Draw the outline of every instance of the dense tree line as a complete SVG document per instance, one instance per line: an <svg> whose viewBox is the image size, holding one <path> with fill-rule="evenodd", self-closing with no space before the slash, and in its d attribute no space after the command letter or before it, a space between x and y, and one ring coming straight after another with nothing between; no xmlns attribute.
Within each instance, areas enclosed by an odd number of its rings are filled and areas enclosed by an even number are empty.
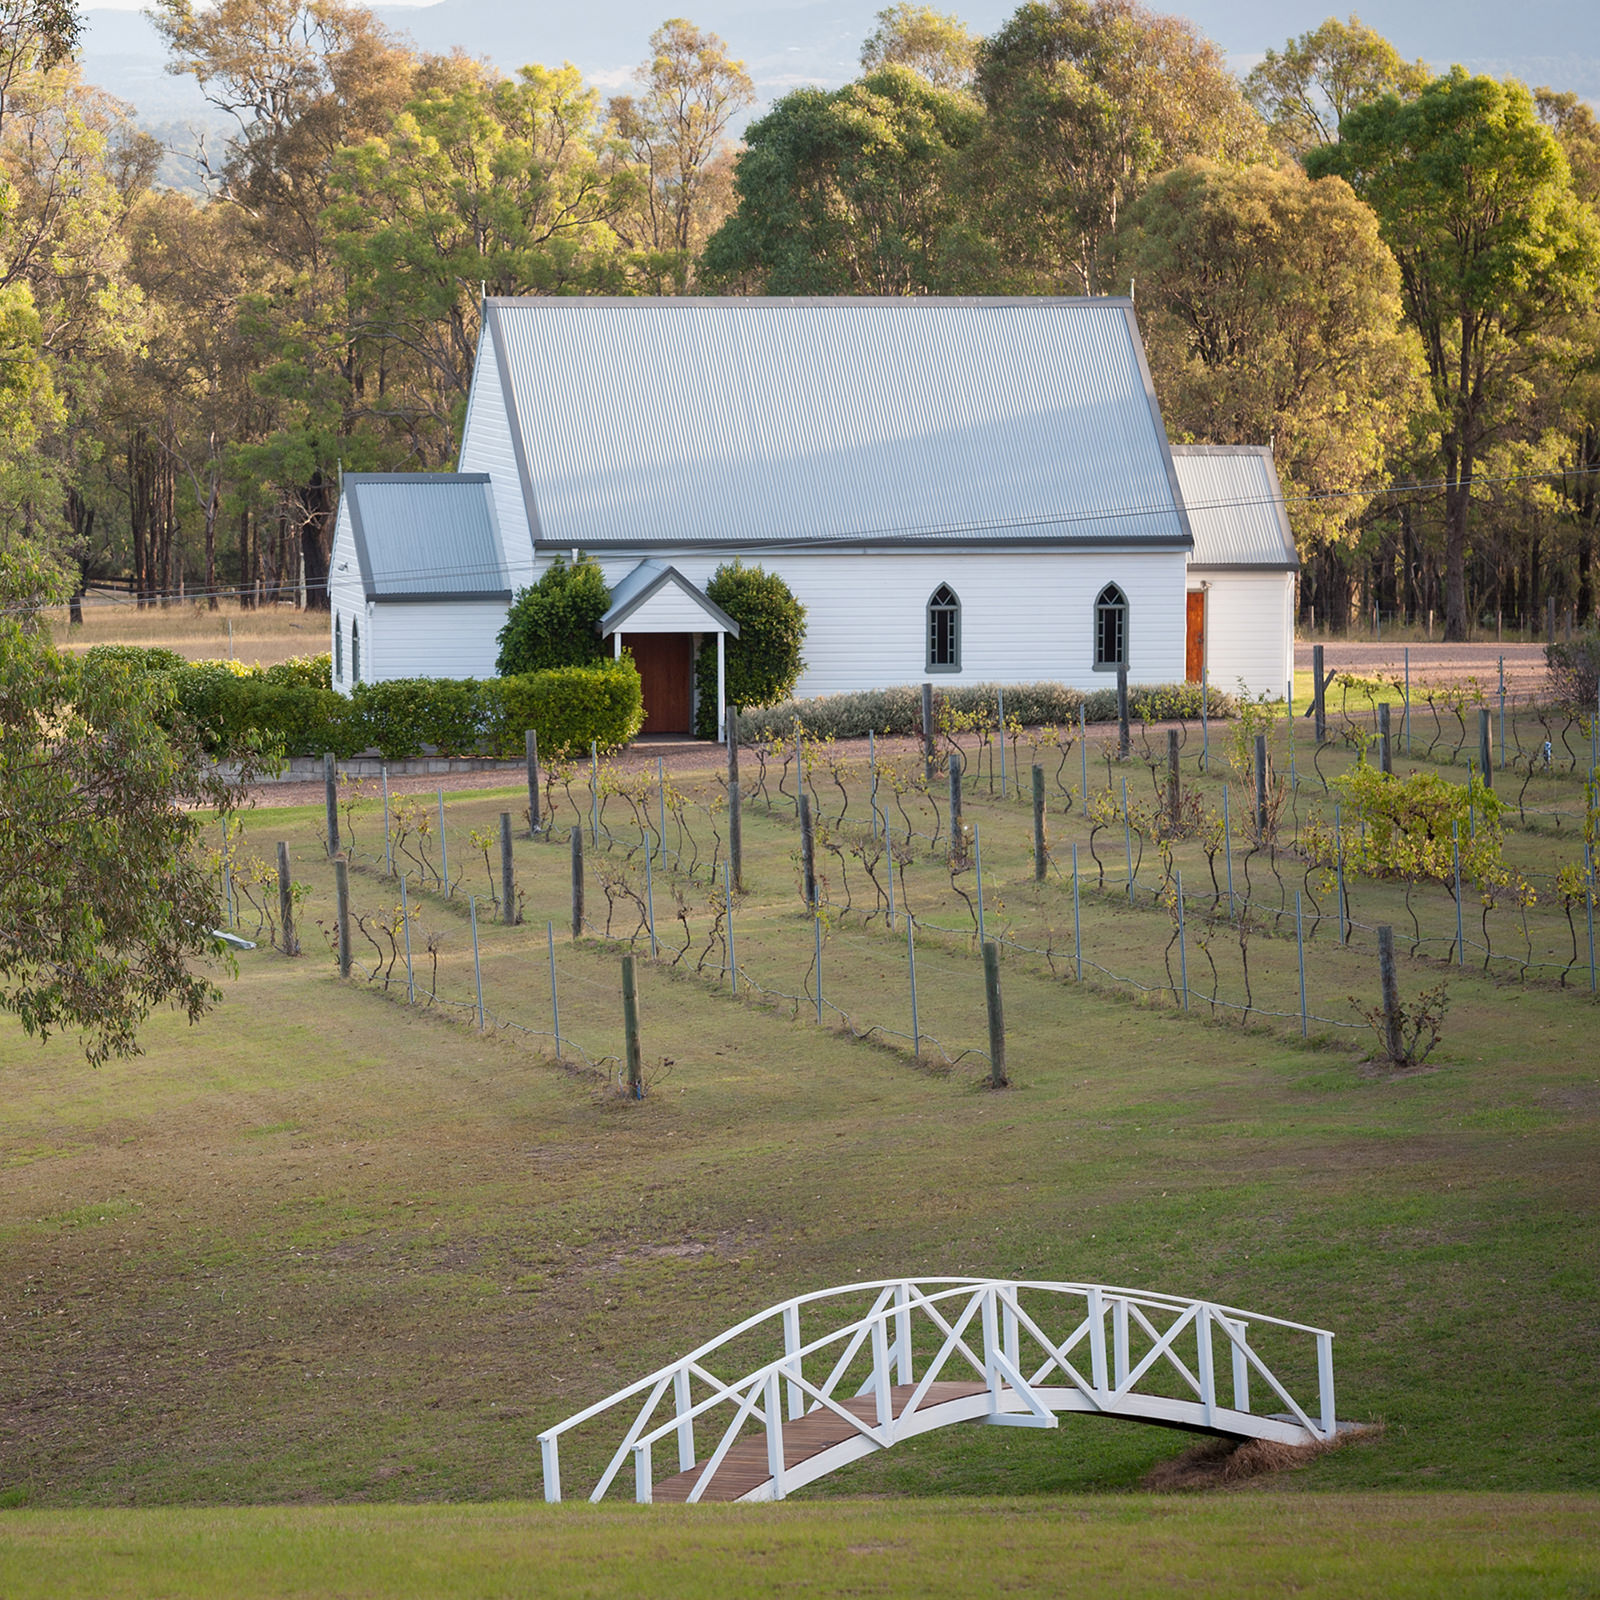
<svg viewBox="0 0 1600 1600"><path fill-rule="evenodd" d="M122 104L80 80L68 0L5 0L0 9L0 538L48 544L84 589L117 578L149 602L183 593L320 604L341 469L448 468L458 447L483 294L1133 294L1171 433L1180 440L1274 442L1305 564L1301 606L1336 627L1367 611L1437 616L1454 637L1485 616L1541 620L1546 602L1592 618L1600 489L1600 125L1576 96L1411 64L1359 22L1330 21L1272 53L1242 82L1194 26L1127 0L1029 0L989 39L908 0L880 12L854 83L787 94L736 135L754 89L723 41L680 18L652 36L633 92L605 100L570 67L527 66L508 77L463 56L424 56L348 0L158 0L172 70L192 76L234 131L200 156L202 197L156 186L163 153Z"/></svg>

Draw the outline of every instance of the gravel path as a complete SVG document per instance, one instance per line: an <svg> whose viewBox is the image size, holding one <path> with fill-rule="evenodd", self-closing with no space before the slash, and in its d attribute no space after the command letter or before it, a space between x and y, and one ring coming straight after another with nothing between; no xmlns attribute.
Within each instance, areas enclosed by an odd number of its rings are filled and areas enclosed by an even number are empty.
<svg viewBox="0 0 1600 1600"><path fill-rule="evenodd" d="M1447 644L1335 640L1325 643L1325 660L1327 668L1373 677L1402 672L1408 648L1412 682L1459 683L1474 677L1486 684L1498 684L1498 664L1503 657L1508 689L1526 692L1544 686L1546 667L1543 643L1495 643ZM1312 644L1298 641L1295 648L1296 670L1310 671L1312 664Z"/></svg>

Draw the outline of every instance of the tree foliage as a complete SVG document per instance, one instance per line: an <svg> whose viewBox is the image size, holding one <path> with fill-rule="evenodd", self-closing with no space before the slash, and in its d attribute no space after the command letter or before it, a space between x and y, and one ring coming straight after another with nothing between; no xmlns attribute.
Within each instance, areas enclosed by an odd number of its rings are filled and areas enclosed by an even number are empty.
<svg viewBox="0 0 1600 1600"><path fill-rule="evenodd" d="M1574 194L1567 160L1524 86L1468 75L1459 67L1407 102L1392 94L1352 111L1341 124L1339 142L1310 152L1308 171L1345 177L1377 214L1383 238L1398 261L1407 312L1422 339L1436 409L1442 419L1440 444L1446 501L1446 638L1465 639L1468 624L1465 571L1474 472L1490 445L1510 432L1527 409L1539 368L1557 358L1562 324L1594 296L1600 266L1600 225Z"/></svg>
<svg viewBox="0 0 1600 1600"><path fill-rule="evenodd" d="M584 557L571 564L558 554L533 586L519 590L497 639L500 647L495 670L503 676L585 665L600 660L604 652L598 626L611 601L599 563Z"/></svg>
<svg viewBox="0 0 1600 1600"><path fill-rule="evenodd" d="M1371 497L1359 487L1378 482L1424 398L1420 347L1404 318L1398 271L1370 210L1338 179L1309 180L1297 166L1261 164L1232 169L1192 159L1157 181L1126 215L1110 252L1118 275L1134 284L1153 377L1169 432L1186 440L1223 444L1274 443L1277 466L1291 499L1290 518L1302 547L1348 539Z"/></svg>
<svg viewBox="0 0 1600 1600"><path fill-rule="evenodd" d="M908 67L891 65L837 91L796 90L748 129L737 175L738 208L707 245L703 265L709 282L770 294L902 294L953 291L961 277L965 245L959 163L980 127L979 107L969 94L937 87Z"/></svg>
<svg viewBox="0 0 1600 1600"><path fill-rule="evenodd" d="M876 13L876 28L867 36L860 53L860 63L867 76L886 66L905 66L941 89L970 88L975 74L980 39L957 17L906 0L899 0Z"/></svg>
<svg viewBox="0 0 1600 1600"><path fill-rule="evenodd" d="M1330 17L1318 27L1288 41L1282 52L1270 49L1245 80L1245 93L1267 124L1275 145L1298 158L1313 148L1337 141L1342 119L1357 107L1393 92L1404 100L1418 95L1433 77L1424 62L1406 62L1388 40L1353 16L1346 23Z"/></svg>
<svg viewBox="0 0 1600 1600"><path fill-rule="evenodd" d="M29 553L0 554L0 785L0 1008L17 1016L27 1032L42 1039L62 1030L78 1031L90 1062L136 1053L138 1029L153 1008L171 1003L195 1020L219 997L214 984L193 965L219 954L214 886L202 868L199 849L204 807L228 805L234 792L204 765L197 745L181 731L164 732L159 680L115 660L81 662L56 651L30 616L38 602L60 595L59 579Z"/></svg>

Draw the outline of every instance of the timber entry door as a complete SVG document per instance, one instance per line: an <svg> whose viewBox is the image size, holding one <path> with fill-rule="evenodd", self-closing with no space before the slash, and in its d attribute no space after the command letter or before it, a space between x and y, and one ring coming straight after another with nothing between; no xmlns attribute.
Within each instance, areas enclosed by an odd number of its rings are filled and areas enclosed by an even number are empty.
<svg viewBox="0 0 1600 1600"><path fill-rule="evenodd" d="M691 732L691 682L693 635L686 633L643 633L625 635L624 644L631 652L641 677L645 718L642 730L643 734L687 734Z"/></svg>
<svg viewBox="0 0 1600 1600"><path fill-rule="evenodd" d="M1205 592L1198 590L1186 592L1186 657L1185 676L1187 682L1198 682L1203 678L1205 659Z"/></svg>

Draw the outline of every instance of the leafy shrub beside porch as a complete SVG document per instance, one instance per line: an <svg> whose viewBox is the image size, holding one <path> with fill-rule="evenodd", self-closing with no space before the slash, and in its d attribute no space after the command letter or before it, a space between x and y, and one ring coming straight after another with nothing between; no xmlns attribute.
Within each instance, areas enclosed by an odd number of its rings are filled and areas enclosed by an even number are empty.
<svg viewBox="0 0 1600 1600"><path fill-rule="evenodd" d="M921 686L915 683L881 690L858 691L787 702L740 715L740 735L750 741L790 733L797 718L809 735L825 738L863 737L869 732L888 735L913 735L921 732ZM997 717L997 691L1004 694L1006 717L1028 726L1075 724L1081 707L1087 721L1099 723L1116 720L1115 688L1085 692L1056 683L1041 682L1016 685L977 684L941 686L935 689L935 706L968 715L984 710ZM1130 717L1151 721L1198 719L1201 714L1201 688L1197 683L1129 687ZM1205 705L1211 717L1230 717L1237 707L1234 698L1211 688Z"/></svg>
<svg viewBox="0 0 1600 1600"><path fill-rule="evenodd" d="M598 562L583 556L571 564L558 554L533 586L518 591L496 640L500 647L496 665L497 673L508 676L593 664L603 659L604 648L597 626L610 605L611 595Z"/></svg>
<svg viewBox="0 0 1600 1600"><path fill-rule="evenodd" d="M725 640L726 695L739 707L764 707L788 700L804 666L801 651L805 633L806 610L780 575L736 561L720 566L705 587L706 596L740 625L740 637ZM716 675L716 641L714 637L703 642L696 661L696 679L701 686L696 715L696 734L703 739L717 737Z"/></svg>

